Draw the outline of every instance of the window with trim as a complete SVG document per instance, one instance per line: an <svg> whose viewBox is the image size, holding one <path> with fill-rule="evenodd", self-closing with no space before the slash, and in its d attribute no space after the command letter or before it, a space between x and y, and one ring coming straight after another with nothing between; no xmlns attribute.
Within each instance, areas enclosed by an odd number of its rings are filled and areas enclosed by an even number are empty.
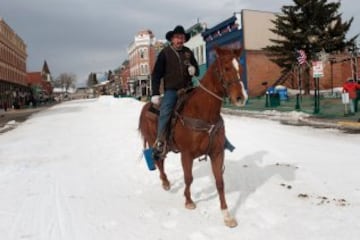
<svg viewBox="0 0 360 240"><path fill-rule="evenodd" d="M144 49L142 48L140 49L139 50L140 54L140 58L143 59L144 59Z"/></svg>
<svg viewBox="0 0 360 240"><path fill-rule="evenodd" d="M204 64L205 62L204 57L204 53L203 55L204 51L204 45L201 45L200 48L199 55L200 53L199 59L200 63L198 64Z"/></svg>

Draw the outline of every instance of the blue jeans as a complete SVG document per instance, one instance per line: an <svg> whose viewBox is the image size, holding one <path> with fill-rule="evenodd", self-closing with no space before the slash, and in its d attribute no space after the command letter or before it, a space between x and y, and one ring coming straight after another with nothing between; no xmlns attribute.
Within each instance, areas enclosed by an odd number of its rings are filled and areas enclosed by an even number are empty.
<svg viewBox="0 0 360 240"><path fill-rule="evenodd" d="M158 119L157 138L159 139L163 139L164 141L165 135L165 130L168 124L175 106L178 98L176 90L165 90L164 95L161 101L160 110L159 121Z"/></svg>

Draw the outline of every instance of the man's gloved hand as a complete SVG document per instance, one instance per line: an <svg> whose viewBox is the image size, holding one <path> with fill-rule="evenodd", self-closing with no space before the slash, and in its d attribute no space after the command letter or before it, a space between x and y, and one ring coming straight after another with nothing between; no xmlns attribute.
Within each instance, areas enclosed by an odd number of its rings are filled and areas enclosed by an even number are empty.
<svg viewBox="0 0 360 240"><path fill-rule="evenodd" d="M155 95L151 97L151 102L156 105L159 105L160 103L160 96L159 95Z"/></svg>
<svg viewBox="0 0 360 240"><path fill-rule="evenodd" d="M196 72L196 68L192 65L189 65L188 68L188 72L190 76L194 76Z"/></svg>

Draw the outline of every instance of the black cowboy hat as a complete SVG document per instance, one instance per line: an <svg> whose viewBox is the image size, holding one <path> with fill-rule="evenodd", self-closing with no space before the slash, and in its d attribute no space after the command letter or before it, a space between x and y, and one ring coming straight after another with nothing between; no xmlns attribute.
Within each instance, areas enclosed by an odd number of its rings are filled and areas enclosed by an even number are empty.
<svg viewBox="0 0 360 240"><path fill-rule="evenodd" d="M179 25L175 27L173 31L170 31L166 33L166 38L168 41L172 41L171 40L174 34L184 34L185 36L185 42L187 42L190 38L190 34L185 32L184 28L182 27L184 26Z"/></svg>

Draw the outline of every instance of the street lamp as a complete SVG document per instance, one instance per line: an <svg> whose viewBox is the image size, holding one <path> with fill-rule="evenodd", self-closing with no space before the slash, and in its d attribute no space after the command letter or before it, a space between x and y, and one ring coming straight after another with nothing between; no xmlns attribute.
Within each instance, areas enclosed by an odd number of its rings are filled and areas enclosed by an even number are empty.
<svg viewBox="0 0 360 240"><path fill-rule="evenodd" d="M315 76L313 73L314 85L314 114L318 114L320 111L320 102L319 83L319 76ZM318 57L316 51L314 54L313 49L314 44L318 41L318 36L316 35L308 35L308 37L307 37L310 44L310 51L311 57L313 61L318 61Z"/></svg>

